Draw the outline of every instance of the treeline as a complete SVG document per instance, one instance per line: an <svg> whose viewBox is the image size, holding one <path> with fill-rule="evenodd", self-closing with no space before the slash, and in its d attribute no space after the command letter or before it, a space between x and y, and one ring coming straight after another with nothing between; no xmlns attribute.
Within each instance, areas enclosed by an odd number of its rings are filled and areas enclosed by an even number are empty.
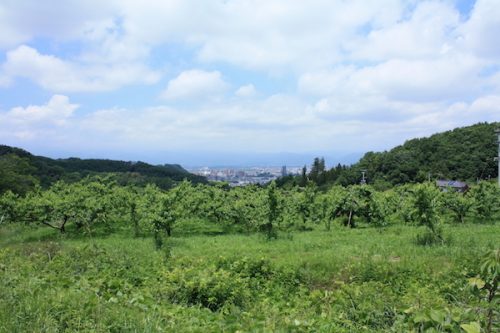
<svg viewBox="0 0 500 333"><path fill-rule="evenodd" d="M171 188L177 183L185 179L195 183L207 181L204 177L194 175L188 172L179 165L152 165L142 162L130 162L101 159L81 159L77 158L61 159L53 159L34 155L22 149L0 145L0 193L10 190L15 193L22 194L34 189L37 184L45 188L58 181L63 180L67 182L77 182L89 176L108 175L115 179L118 184L144 186L149 183L155 184L163 189Z"/></svg>
<svg viewBox="0 0 500 333"><path fill-rule="evenodd" d="M418 183L430 180L442 179L459 180L470 182L498 177L497 163L493 160L498 154L497 136L494 131L500 127L500 123L481 123L433 135L429 137L413 139L388 151L380 152L368 152L356 163L351 166L338 165L330 169L326 169L324 159L316 158L308 171L305 167L300 177L286 177L280 180L280 185L304 185L309 180L320 186L336 184L346 186L352 184L359 184L362 179L362 173L365 173L367 183L378 189L388 189L395 185L409 183Z"/></svg>
<svg viewBox="0 0 500 333"><path fill-rule="evenodd" d="M184 181L167 192L152 184L145 187L121 186L111 179L88 179L74 183L57 182L46 190L38 188L22 197L9 191L0 196L0 223L21 223L46 226L64 233L68 231L79 233L108 232L124 229L132 231L136 235L153 234L157 243L161 244L163 237L172 235L178 222L189 220L199 225L214 224L224 231L243 232L262 232L268 238L275 238L279 231L308 230L322 224L327 231L335 224L353 228L361 224L374 227L382 227L392 224L413 224L426 226L429 232L425 237L424 242L443 241L439 226L442 222L453 223L477 222L482 223L494 222L498 217L500 205L500 190L495 183L482 182L474 186L465 194L452 191L442 192L431 183L398 186L389 191L377 191L370 185L333 186L327 191L321 191L310 181L304 188L296 187L288 189L278 188L274 182L267 187L253 186L231 188L223 184L216 185L194 184Z"/></svg>

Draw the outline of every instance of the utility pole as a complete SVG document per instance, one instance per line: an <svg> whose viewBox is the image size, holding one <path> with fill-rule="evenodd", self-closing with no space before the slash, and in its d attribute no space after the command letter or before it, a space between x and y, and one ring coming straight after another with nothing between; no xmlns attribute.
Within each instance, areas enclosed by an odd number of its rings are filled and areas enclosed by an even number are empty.
<svg viewBox="0 0 500 333"><path fill-rule="evenodd" d="M497 134L498 138L498 145L499 143L498 152L498 156L496 158L498 165L498 173L497 177L499 186L500 186L500 128L499 128L494 132Z"/></svg>

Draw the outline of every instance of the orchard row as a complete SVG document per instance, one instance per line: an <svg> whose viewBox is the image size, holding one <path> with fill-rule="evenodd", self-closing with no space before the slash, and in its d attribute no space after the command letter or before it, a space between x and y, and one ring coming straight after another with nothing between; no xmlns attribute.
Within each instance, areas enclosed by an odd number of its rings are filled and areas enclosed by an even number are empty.
<svg viewBox="0 0 500 333"><path fill-rule="evenodd" d="M185 181L167 192L153 185L143 187L124 187L105 179L88 179L83 181L70 184L59 181L47 190L37 189L22 197L6 191L0 198L0 223L18 223L46 225L63 233L69 229L73 232L90 233L97 230L131 229L135 235L153 233L157 238L172 234L178 221L189 219L217 224L225 230L235 230L243 232L261 231L269 238L276 237L278 230L307 230L321 223L328 231L334 223L353 228L359 224L377 227L400 223L427 226L433 240L440 240L439 227L440 223L493 222L496 218L500 204L500 191L494 183L482 182L474 186L465 194L451 190L441 191L431 183L398 186L382 193L367 185L355 185L347 187L335 186L326 191L319 191L315 184L289 189L278 188L274 182L265 187L253 186L231 188L223 184L210 185L200 184L195 185Z"/></svg>

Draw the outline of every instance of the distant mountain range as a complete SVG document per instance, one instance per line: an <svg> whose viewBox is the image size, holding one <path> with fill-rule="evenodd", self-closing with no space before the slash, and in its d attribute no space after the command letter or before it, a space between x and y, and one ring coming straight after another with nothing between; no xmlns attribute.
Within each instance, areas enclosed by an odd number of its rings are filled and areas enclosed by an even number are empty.
<svg viewBox="0 0 500 333"><path fill-rule="evenodd" d="M0 194L8 189L22 194L37 184L46 187L58 180L77 181L88 176L108 175L121 184L130 184L143 185L147 183L154 183L164 189L172 187L175 183L186 179L195 183L206 182L205 178L190 173L177 164L153 165L142 162L131 162L102 159L82 159L78 158L54 159L34 155L22 149L0 145Z"/></svg>
<svg viewBox="0 0 500 333"><path fill-rule="evenodd" d="M306 153L278 152L274 153L242 152L207 152L188 152L175 154L177 161L189 169L204 167L218 168L227 167L239 168L244 167L279 167L284 165L289 166L300 166L309 165L314 158L319 155L324 157L330 163L352 164L358 161L363 156L363 152L355 153Z"/></svg>

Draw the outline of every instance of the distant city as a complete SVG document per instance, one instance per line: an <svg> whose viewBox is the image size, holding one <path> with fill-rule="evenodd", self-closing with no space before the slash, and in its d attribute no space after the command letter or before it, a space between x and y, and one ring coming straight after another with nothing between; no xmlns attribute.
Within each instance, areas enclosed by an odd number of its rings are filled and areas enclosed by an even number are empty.
<svg viewBox="0 0 500 333"><path fill-rule="evenodd" d="M228 182L230 186L243 186L251 184L264 184L281 177L289 175L296 175L300 174L302 167L292 166L293 167L282 166L280 167L243 167L239 168L219 167L205 167L189 169L187 170L191 173L206 177L209 181L219 181Z"/></svg>

